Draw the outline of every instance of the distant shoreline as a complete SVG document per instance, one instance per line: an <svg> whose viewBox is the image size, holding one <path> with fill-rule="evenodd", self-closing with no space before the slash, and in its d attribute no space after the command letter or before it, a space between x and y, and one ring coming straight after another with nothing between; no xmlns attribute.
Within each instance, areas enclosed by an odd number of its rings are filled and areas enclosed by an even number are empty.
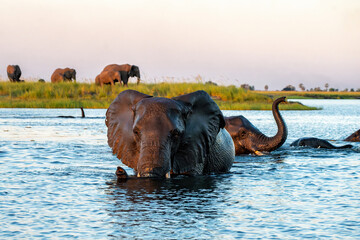
<svg viewBox="0 0 360 240"><path fill-rule="evenodd" d="M0 82L0 108L82 108L106 109L121 91L128 89L132 89L150 95L157 97L165 97L169 98L192 92L199 90L203 90L207 92L219 106L221 110L271 110L273 100L278 96L270 96L260 92L247 90L233 86L218 86L214 84L202 83L165 83L152 84L140 83L139 85L133 84L129 84L129 88L122 87L118 83L112 87L108 85L103 87L87 83L56 83L58 84L35 82L14 83L8 82ZM316 110L317 108L305 106L297 102L289 102L279 105L280 110ZM287 94L280 94L284 92L279 92L279 97L289 95Z"/></svg>
<svg viewBox="0 0 360 240"><path fill-rule="evenodd" d="M318 91L254 91L254 93L256 93L270 97L275 98L281 96L285 96L289 99L360 99L360 92L340 92Z"/></svg>

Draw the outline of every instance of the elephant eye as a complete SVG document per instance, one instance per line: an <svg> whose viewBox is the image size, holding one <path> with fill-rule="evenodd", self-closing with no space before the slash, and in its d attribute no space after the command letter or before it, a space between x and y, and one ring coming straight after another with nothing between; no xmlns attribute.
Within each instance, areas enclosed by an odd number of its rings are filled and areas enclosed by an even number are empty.
<svg viewBox="0 0 360 240"><path fill-rule="evenodd" d="M138 128L134 128L133 131L133 132L135 136L139 136L140 134L140 130Z"/></svg>
<svg viewBox="0 0 360 240"><path fill-rule="evenodd" d="M242 130L241 132L240 130L240 137L243 138L246 136L246 131Z"/></svg>
<svg viewBox="0 0 360 240"><path fill-rule="evenodd" d="M170 132L173 137L178 138L181 134L181 132L177 129L175 129Z"/></svg>

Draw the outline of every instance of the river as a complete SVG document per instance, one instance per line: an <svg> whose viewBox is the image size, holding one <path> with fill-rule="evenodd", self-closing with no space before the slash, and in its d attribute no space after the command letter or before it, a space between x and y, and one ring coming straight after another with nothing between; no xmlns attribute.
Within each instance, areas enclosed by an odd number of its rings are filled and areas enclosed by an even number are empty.
<svg viewBox="0 0 360 240"><path fill-rule="evenodd" d="M322 107L317 111L281 111L289 130L288 139L281 148L265 156L255 156L249 155L236 157L236 162L228 174L193 177L181 177L163 180L149 179L133 179L117 184L115 174L116 166L124 166L112 153L107 143L105 120L105 110L85 109L86 118L82 119L80 109L0 109L0 239L305 239L360 239L360 160L359 143L352 143L355 149L343 149L337 150L298 148L290 147L290 143L298 138L309 136L335 140L334 145L346 144L341 140L360 128L360 100L296 100L310 106ZM276 133L276 125L270 111L223 111L225 116L241 114L248 118L256 127L269 136ZM71 115L77 118L58 118L59 115Z"/></svg>

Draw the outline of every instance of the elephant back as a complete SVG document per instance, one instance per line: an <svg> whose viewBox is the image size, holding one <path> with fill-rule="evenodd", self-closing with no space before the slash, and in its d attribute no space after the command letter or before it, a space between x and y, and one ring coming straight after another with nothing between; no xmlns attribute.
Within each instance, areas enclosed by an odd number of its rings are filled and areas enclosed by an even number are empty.
<svg viewBox="0 0 360 240"><path fill-rule="evenodd" d="M103 70L104 71L122 71L129 72L131 69L131 65L127 64L120 65L116 64L110 64L106 66Z"/></svg>

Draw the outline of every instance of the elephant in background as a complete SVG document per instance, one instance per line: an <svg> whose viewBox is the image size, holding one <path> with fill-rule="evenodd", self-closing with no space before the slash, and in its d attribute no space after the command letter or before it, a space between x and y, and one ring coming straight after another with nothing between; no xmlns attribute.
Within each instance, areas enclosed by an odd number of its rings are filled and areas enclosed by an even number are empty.
<svg viewBox="0 0 360 240"><path fill-rule="evenodd" d="M299 146L305 147L320 148L333 149L337 149L352 148L353 146L349 144L341 146L335 146L330 143L326 140L312 137L305 137L303 138L297 139L297 140L290 144L290 146L298 147Z"/></svg>
<svg viewBox="0 0 360 240"><path fill-rule="evenodd" d="M7 74L10 81L11 82L23 82L25 81L21 80L20 79L22 73L19 66L17 65L8 65L7 68Z"/></svg>
<svg viewBox="0 0 360 240"><path fill-rule="evenodd" d="M217 105L205 91L198 91L172 98L153 97L133 90L125 90L119 94L109 107L106 113L106 120L108 143L115 155L126 165L133 169L138 177L170 177L170 174L202 175L202 174L227 172L231 167L235 158L235 151L233 142L228 132L224 129L225 123L222 113Z"/></svg>
<svg viewBox="0 0 360 240"><path fill-rule="evenodd" d="M67 68L61 69L63 68L59 68L55 70L51 76L51 82L53 83L69 81L71 82L72 80L73 78L75 83L76 81L76 71L75 69Z"/></svg>
<svg viewBox="0 0 360 240"><path fill-rule="evenodd" d="M355 142L360 142L360 129L356 131L352 134L351 135L344 139L344 141Z"/></svg>
<svg viewBox="0 0 360 240"><path fill-rule="evenodd" d="M137 84L141 83L140 82L140 71L138 66L126 64L121 65L115 64L109 64L111 65L107 65L103 70L104 71L119 71L121 76L121 79L125 86L128 86L128 78L131 77L137 77Z"/></svg>
<svg viewBox="0 0 360 240"><path fill-rule="evenodd" d="M282 97L275 100L272 105L272 112L276 122L278 130L275 136L271 137L267 137L261 132L247 119L241 115L237 116L225 117L225 121L226 123L225 128L230 134L234 142L236 155L246 154L253 153L257 155L263 155L263 152L270 152L275 150L283 145L287 138L288 133L286 124L279 111L278 106L281 102L285 102L285 97Z"/></svg>
<svg viewBox="0 0 360 240"><path fill-rule="evenodd" d="M95 81L96 84L99 85L103 86L103 84L110 84L113 86L115 82L120 82L121 80L120 72L116 71L112 71L110 70L108 71L103 71L98 75L96 76Z"/></svg>

